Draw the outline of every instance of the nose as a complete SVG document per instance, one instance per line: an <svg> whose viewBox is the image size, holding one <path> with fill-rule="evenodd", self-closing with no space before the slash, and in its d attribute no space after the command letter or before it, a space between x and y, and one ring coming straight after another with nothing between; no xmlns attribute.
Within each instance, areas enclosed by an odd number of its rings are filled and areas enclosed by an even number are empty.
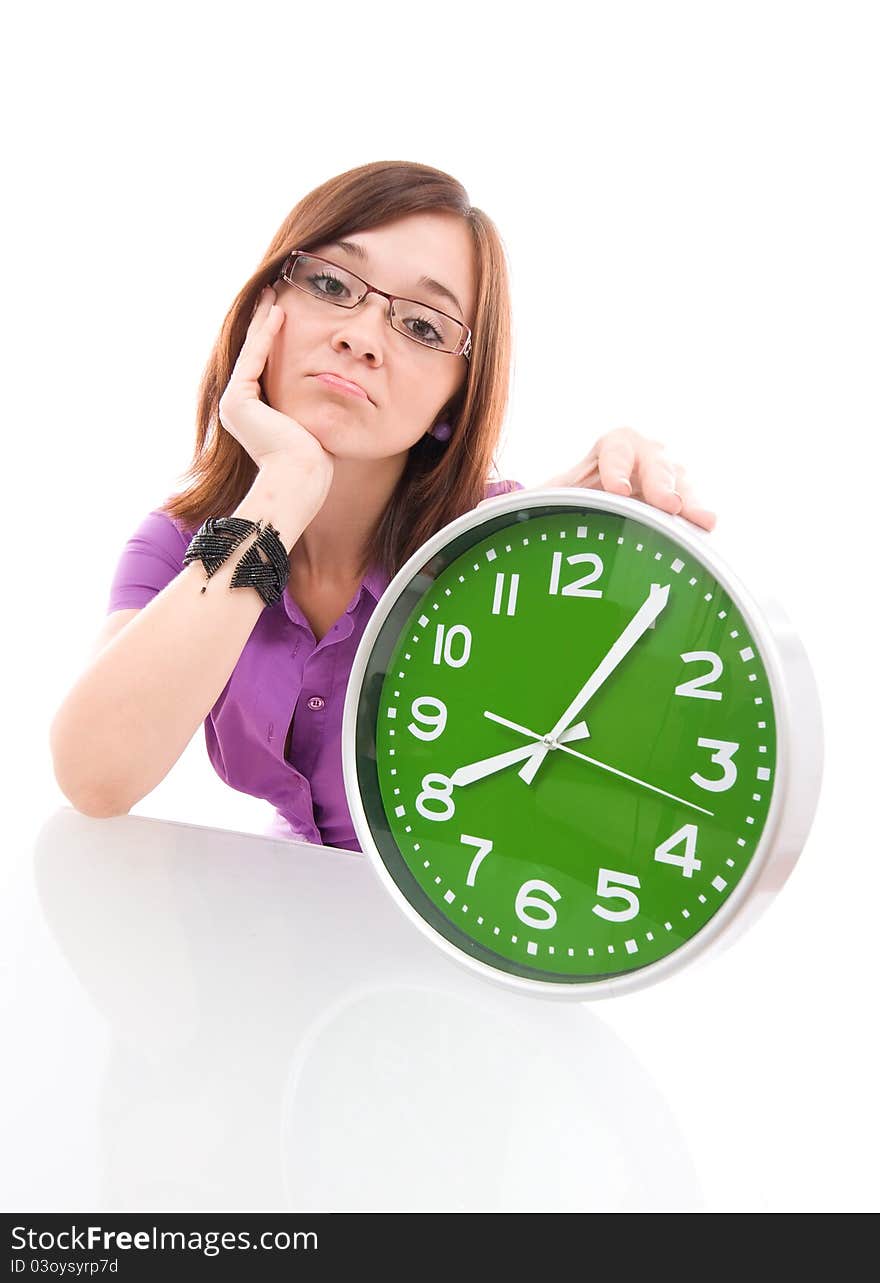
<svg viewBox="0 0 880 1283"><path fill-rule="evenodd" d="M377 359L386 332L391 330L389 312L390 304L378 294L369 294L353 308L340 310L340 322L337 327L335 340L344 343L357 355L370 356L373 360Z"/></svg>

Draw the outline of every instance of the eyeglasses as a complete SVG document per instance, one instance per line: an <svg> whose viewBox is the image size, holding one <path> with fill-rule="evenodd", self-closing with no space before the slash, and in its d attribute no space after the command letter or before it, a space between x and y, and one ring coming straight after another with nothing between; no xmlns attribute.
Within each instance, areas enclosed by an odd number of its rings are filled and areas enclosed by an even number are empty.
<svg viewBox="0 0 880 1283"><path fill-rule="evenodd" d="M348 309L356 307L369 293L377 293L390 302L389 321L392 327L420 345L451 355L462 355L469 360L471 348L471 330L455 318L422 303L389 294L369 284L353 273L323 258L294 250L283 264L280 274L284 280L311 296Z"/></svg>

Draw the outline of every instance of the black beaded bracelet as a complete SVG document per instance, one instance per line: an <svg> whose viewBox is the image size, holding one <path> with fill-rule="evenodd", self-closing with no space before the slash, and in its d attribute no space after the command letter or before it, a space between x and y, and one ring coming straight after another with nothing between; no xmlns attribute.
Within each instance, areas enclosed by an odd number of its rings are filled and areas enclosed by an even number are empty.
<svg viewBox="0 0 880 1283"><path fill-rule="evenodd" d="M262 519L256 522L234 517L207 518L193 537L183 558L184 567L195 560L200 560L205 568L208 580L227 561L232 551L254 530L258 531L258 538L238 562L229 587L253 586L268 606L281 599L289 574L288 555L276 529L269 523L263 528ZM266 554L267 560L263 560L256 551L258 547ZM207 582L200 591L206 592Z"/></svg>
<svg viewBox="0 0 880 1283"><path fill-rule="evenodd" d="M223 563L224 564L230 554L251 531L258 528L255 522L244 519L219 517L207 519L193 537L183 558L184 567L194 560L201 560L209 579Z"/></svg>
<svg viewBox="0 0 880 1283"><path fill-rule="evenodd" d="M236 566L230 586L234 587L247 585L255 587L266 604L271 605L280 599L288 580L290 569L288 555L276 529L268 522L260 531L257 539L246 551ZM267 561L261 559L258 549L266 554Z"/></svg>

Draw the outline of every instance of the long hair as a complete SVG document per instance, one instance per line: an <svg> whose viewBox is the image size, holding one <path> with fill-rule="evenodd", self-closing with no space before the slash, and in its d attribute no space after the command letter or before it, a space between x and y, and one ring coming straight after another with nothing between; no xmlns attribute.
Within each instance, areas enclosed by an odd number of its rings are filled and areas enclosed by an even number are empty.
<svg viewBox="0 0 880 1283"><path fill-rule="evenodd" d="M486 482L497 465L495 457L508 401L511 354L511 327L508 273L503 243L491 218L470 205L466 189L450 175L426 165L401 161L382 161L359 166L330 179L300 200L277 229L261 261L230 307L208 360L199 387L195 446L185 488L165 501L161 509L188 529L197 529L208 516L231 515L251 487L258 469L242 445L220 425L218 407L242 346L261 288L275 281L288 254L296 248L305 250L416 212L453 212L471 228L476 261L477 295L467 379L454 398L445 417L453 431L446 444L427 433L409 449L409 457L389 503L369 537L359 573L376 564L393 576L415 551L441 527L476 506L484 497Z"/></svg>

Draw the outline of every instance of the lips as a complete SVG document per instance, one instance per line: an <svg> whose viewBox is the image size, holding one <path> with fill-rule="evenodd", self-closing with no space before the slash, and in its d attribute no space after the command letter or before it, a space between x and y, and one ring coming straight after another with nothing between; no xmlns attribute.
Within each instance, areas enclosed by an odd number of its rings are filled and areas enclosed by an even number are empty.
<svg viewBox="0 0 880 1283"><path fill-rule="evenodd" d="M370 400L369 396L361 386L354 382L331 372L320 372L313 376L332 387L336 387L345 392Z"/></svg>

